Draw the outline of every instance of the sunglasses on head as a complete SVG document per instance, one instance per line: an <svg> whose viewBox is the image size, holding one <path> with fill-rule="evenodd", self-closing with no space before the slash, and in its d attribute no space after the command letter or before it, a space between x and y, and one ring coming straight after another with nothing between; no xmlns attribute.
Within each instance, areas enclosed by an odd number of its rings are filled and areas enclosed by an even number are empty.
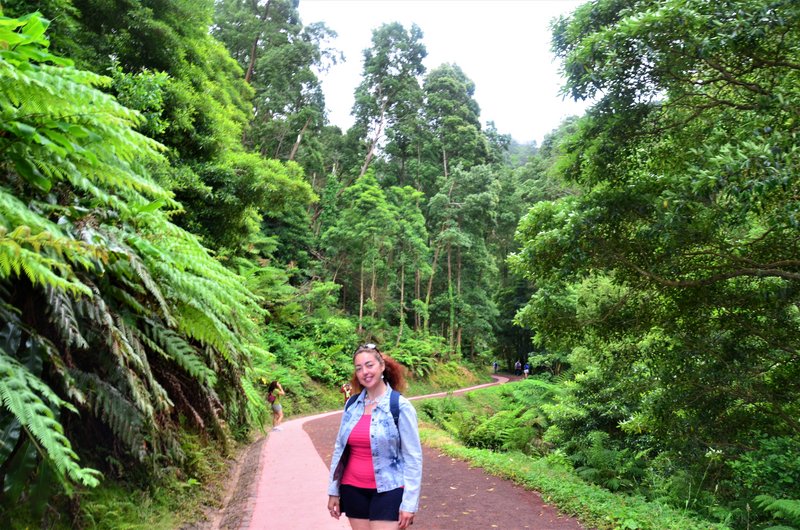
<svg viewBox="0 0 800 530"><path fill-rule="evenodd" d="M355 352L354 355L364 351L375 351L380 356L382 356L381 353L375 343L367 343L357 347Z"/></svg>

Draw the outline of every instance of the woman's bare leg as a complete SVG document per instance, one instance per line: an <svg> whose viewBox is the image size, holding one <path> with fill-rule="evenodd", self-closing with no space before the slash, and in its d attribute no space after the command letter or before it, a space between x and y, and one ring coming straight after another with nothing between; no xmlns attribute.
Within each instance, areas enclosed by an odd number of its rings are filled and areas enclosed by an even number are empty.
<svg viewBox="0 0 800 530"><path fill-rule="evenodd" d="M369 521L370 525L369 526L369 530L396 530L400 527L398 521Z"/></svg>
<svg viewBox="0 0 800 530"><path fill-rule="evenodd" d="M352 530L371 530L371 523L368 519L348 518Z"/></svg>

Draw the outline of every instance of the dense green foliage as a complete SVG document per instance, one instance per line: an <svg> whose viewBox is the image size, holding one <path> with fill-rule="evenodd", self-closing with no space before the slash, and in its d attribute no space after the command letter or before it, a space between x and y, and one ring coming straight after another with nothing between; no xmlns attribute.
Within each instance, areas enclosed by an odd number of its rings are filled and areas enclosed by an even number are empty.
<svg viewBox="0 0 800 530"><path fill-rule="evenodd" d="M553 50L562 62L568 95L596 101L586 116L567 120L539 146L520 146L481 119L473 81L456 63L426 70L423 29L391 22L375 28L355 94L354 127L344 132L328 125L318 73L342 58L328 43L335 35L322 23L303 24L296 0L123 2L87 0L9 1L0 24L0 509L31 507L22 525L57 524L54 514L68 505L68 519L82 526L125 506L123 488L138 488L142 498L193 488L211 475L199 462L208 452L223 453L263 424L263 386L278 377L288 392L287 413L339 405L338 385L350 375L351 352L359 341L374 340L410 369L413 392L474 380L467 367L526 360L545 376L481 395L482 403L424 404L423 411L492 466L507 469L509 456L564 473L534 483L598 526L670 529L699 516L738 528L798 527L800 491L800 399L798 287L798 138L800 127L800 6L790 0L596 0L554 24ZM575 494L610 503L606 513L569 503ZM651 507L668 505L683 512L657 519Z"/></svg>
<svg viewBox="0 0 800 530"><path fill-rule="evenodd" d="M658 502L649 502L643 498L618 495L596 485L588 484L571 471L571 464L558 454L542 458L515 451L500 453L491 450L466 446L451 439L438 430L423 428L421 434L424 443L439 449L447 455L466 460L493 474L513 481L529 489L540 491L546 502L558 506L561 512L576 516L586 526L602 530L727 530L727 526L704 521Z"/></svg>
<svg viewBox="0 0 800 530"><path fill-rule="evenodd" d="M182 420L212 434L225 445L233 430L259 419L265 406L256 395L246 398L248 358L265 355L253 342L257 334L253 318L262 313L256 298L191 235L168 221L169 210L177 208L171 194L148 177L147 166L162 163L159 144L132 130L143 118L96 88L109 85L112 80L76 68L46 51L45 23L37 14L17 19L3 18L0 40L8 45L1 51L3 185L0 189L0 271L3 320L0 389L4 410L0 420L3 432L3 502L13 506L25 492L27 482L32 479L38 489L73 483L96 486L99 472L81 465L72 444L97 444L102 449L93 455L97 464L137 462L148 473L155 473L165 465L185 459L176 433Z"/></svg>
<svg viewBox="0 0 800 530"><path fill-rule="evenodd" d="M521 222L518 235L522 247L512 264L535 283L535 293L517 319L535 332L537 343L574 368L559 405L563 415L543 438L565 449L586 472L592 464L587 448L614 450L610 477L594 471L586 477L612 487L637 489L636 468L660 469L665 483L676 489L683 481L686 506L729 520L737 526L761 524L767 515L754 507L756 494L768 494L784 499L800 499L800 460L796 445L800 429L798 277L797 179L800 90L800 8L796 2L595 1L554 26L554 50L563 59L568 91L575 97L596 98L596 103L565 140L555 169L575 191L566 197L537 204ZM757 504L773 515L780 511L766 501ZM790 521L792 510L782 510L780 518ZM613 477L629 467L631 476Z"/></svg>

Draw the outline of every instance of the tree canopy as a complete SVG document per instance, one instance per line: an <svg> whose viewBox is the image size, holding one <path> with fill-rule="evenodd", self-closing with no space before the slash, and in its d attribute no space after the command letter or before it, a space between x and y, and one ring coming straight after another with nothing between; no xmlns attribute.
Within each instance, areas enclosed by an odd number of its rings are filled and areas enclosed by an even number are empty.
<svg viewBox="0 0 800 530"><path fill-rule="evenodd" d="M595 0L553 23L552 50L563 66L565 96L594 101L584 116L568 118L539 144L521 146L483 119L469 74L454 62L426 69L423 29L391 21L374 29L354 95L353 126L346 132L328 124L320 75L341 58L324 23L301 21L297 0L124 2L12 0L0 18L0 510L4 517L32 506L24 526L52 524L53 505L68 508L78 527L90 518L76 495L111 478L157 491L168 477L193 486L205 451L227 452L264 423L264 386L280 378L288 392L287 412L308 412L340 405L336 389L352 370L351 352L358 342L374 341L408 368L414 382L453 388L469 370L481 373L495 358L509 370L517 360L531 364L534 378L491 396L479 411L453 404L421 406L421 411L468 446L520 452L604 488L677 507L685 518L701 515L720 527L800 527L800 438L798 137L800 130L800 4L790 0ZM648 526L626 512L609 514L604 522L628 528Z"/></svg>

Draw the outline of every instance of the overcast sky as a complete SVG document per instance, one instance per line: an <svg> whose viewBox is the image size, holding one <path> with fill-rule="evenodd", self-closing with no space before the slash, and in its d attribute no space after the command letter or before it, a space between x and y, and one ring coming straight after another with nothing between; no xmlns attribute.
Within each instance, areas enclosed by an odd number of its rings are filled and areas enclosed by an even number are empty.
<svg viewBox="0 0 800 530"><path fill-rule="evenodd" d="M538 143L566 117L582 113L587 104L574 102L559 95L562 80L558 73L559 65L550 50L550 21L558 15L570 13L585 0L300 0L299 10L304 24L322 21L339 35L332 45L345 53L346 62L335 66L322 77L330 122L347 130L352 123L353 91L360 81L364 49L371 47L372 30L384 23L401 22L408 30L413 22L421 28L428 55L424 62L428 71L444 63L456 63L476 85L475 98L480 106L482 123L494 121L498 131L524 143L534 140Z"/></svg>

